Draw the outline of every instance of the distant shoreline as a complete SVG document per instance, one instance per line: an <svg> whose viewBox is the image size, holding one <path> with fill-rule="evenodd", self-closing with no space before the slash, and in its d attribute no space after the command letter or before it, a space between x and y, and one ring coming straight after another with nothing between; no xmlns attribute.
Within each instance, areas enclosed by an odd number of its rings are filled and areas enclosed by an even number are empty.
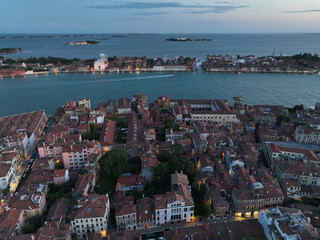
<svg viewBox="0 0 320 240"><path fill-rule="evenodd" d="M142 71L138 72L134 71L130 72L131 71L121 71L117 72L113 71L81 71L59 72L51 72L47 71L49 72L34 72L34 74L22 75L17 75L13 76L9 75L0 75L0 80L4 78L13 78L17 77L21 78L30 77L36 77L39 75L52 75L67 74L65 75L72 74L93 74L91 75L99 74L103 75L106 74L110 74L108 75L115 74L133 74L131 73L138 75L141 73L164 73L168 74L169 73L173 74L186 73L196 73L197 71L193 72L187 71ZM258 74L285 75L308 75L319 76L319 74L315 73L301 73L279 72L230 72L224 71L226 72L213 72L199 71L197 72L202 72L208 74Z"/></svg>
<svg viewBox="0 0 320 240"><path fill-rule="evenodd" d="M92 35L88 34L82 35L78 35L74 34L76 35L36 35L32 36L28 35L24 36L0 36L0 39L25 39L42 38L65 38L82 37L101 37L109 35L110 34L94 34Z"/></svg>
<svg viewBox="0 0 320 240"><path fill-rule="evenodd" d="M181 42L197 42L208 41L212 41L212 39L201 39L185 38L180 37L176 38L170 38L166 39L166 41L170 41Z"/></svg>
<svg viewBox="0 0 320 240"><path fill-rule="evenodd" d="M22 49L20 48L1 48L0 51L0 55L5 55L17 53L22 52Z"/></svg>

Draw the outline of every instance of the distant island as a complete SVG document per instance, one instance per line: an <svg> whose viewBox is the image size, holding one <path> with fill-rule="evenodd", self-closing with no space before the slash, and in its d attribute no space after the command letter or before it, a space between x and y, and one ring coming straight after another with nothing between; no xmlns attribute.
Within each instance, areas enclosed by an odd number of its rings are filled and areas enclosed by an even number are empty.
<svg viewBox="0 0 320 240"><path fill-rule="evenodd" d="M98 38L100 39L96 39L99 40L111 40L108 38Z"/></svg>
<svg viewBox="0 0 320 240"><path fill-rule="evenodd" d="M68 45L93 45L101 43L98 41L86 40L88 41L71 41L66 44Z"/></svg>
<svg viewBox="0 0 320 240"><path fill-rule="evenodd" d="M168 41L183 41L181 42L190 41L212 41L212 39L196 39L188 38L184 38L178 37L180 38L170 38L165 40Z"/></svg>
<svg viewBox="0 0 320 240"><path fill-rule="evenodd" d="M76 34L72 35L35 35L17 36L0 36L0 39L25 39L42 38L65 38L82 37L102 37L107 35L105 34Z"/></svg>
<svg viewBox="0 0 320 240"><path fill-rule="evenodd" d="M0 51L0 55L11 54L18 53L22 51L22 49L20 48L1 48Z"/></svg>
<svg viewBox="0 0 320 240"><path fill-rule="evenodd" d="M128 35L112 35L112 37L126 37Z"/></svg>

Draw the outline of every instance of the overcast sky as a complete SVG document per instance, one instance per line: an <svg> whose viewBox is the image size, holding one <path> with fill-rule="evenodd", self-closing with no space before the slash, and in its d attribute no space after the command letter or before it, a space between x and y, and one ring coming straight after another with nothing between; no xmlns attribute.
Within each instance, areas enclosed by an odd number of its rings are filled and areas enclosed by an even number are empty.
<svg viewBox="0 0 320 240"><path fill-rule="evenodd" d="M223 0L219 1L201 0L138 0L21 0L0 0L0 33L259 33L320 32L320 0Z"/></svg>

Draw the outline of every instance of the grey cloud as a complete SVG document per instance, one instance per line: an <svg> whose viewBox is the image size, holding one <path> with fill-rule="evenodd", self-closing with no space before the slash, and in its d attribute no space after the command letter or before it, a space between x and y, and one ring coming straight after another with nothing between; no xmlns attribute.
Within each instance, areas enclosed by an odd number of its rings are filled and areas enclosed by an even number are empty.
<svg viewBox="0 0 320 240"><path fill-rule="evenodd" d="M305 13L316 12L320 12L320 9L313 9L311 10L304 10L290 11L285 11L282 13Z"/></svg>
<svg viewBox="0 0 320 240"><path fill-rule="evenodd" d="M245 8L250 7L247 5L243 5L239 6L217 6L205 9L197 10L188 10L183 13L195 14L199 14L214 13L223 13L229 11L233 11L241 8Z"/></svg>
<svg viewBox="0 0 320 240"><path fill-rule="evenodd" d="M222 5L214 6L210 5L192 4L183 4L176 2L125 2L123 3L110 4L102 5L91 6L88 8L97 9L162 9L166 8L181 9L188 9L185 13L195 14L206 13L222 13L235 10L239 8L250 7L246 5L235 6L229 5ZM197 10L191 10L193 9L199 9ZM223 3L225 2L221 2L219 3Z"/></svg>
<svg viewBox="0 0 320 240"><path fill-rule="evenodd" d="M158 11L154 12L139 12L133 13L130 15L143 16L148 16L159 15L170 14L174 12L172 11Z"/></svg>
<svg viewBox="0 0 320 240"><path fill-rule="evenodd" d="M175 2L124 2L126 3L118 4L113 4L103 5L91 6L88 8L101 9L151 9L170 8L183 8L184 6L185 5Z"/></svg>

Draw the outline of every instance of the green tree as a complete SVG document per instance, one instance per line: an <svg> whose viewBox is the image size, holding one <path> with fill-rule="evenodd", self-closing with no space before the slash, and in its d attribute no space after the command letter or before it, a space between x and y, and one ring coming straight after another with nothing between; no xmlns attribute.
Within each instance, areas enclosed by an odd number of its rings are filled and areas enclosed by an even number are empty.
<svg viewBox="0 0 320 240"><path fill-rule="evenodd" d="M291 121L289 116L285 114L281 113L277 115L277 120L276 124L279 125L283 122L281 121L289 122Z"/></svg>
<svg viewBox="0 0 320 240"><path fill-rule="evenodd" d="M211 206L206 204L204 200L204 197L207 191L207 187L206 184L202 183L201 183L199 187L198 185L195 181L193 185L192 183L192 194L195 206L195 215L201 217L208 218L211 213Z"/></svg>
<svg viewBox="0 0 320 240"><path fill-rule="evenodd" d="M130 157L128 153L125 150L121 149L116 149L106 153L101 159L100 161L103 169L106 174L115 177L119 176L124 173L126 169L130 162Z"/></svg>
<svg viewBox="0 0 320 240"><path fill-rule="evenodd" d="M10 187L8 184L7 188L3 189L2 192L4 196L7 196L10 191Z"/></svg>
<svg viewBox="0 0 320 240"><path fill-rule="evenodd" d="M25 234L34 233L42 226L42 217L40 215L36 215L28 219L22 228L22 232Z"/></svg>
<svg viewBox="0 0 320 240"><path fill-rule="evenodd" d="M174 124L173 120L169 119L167 119L164 124L164 128L167 129L173 129L174 128Z"/></svg>

